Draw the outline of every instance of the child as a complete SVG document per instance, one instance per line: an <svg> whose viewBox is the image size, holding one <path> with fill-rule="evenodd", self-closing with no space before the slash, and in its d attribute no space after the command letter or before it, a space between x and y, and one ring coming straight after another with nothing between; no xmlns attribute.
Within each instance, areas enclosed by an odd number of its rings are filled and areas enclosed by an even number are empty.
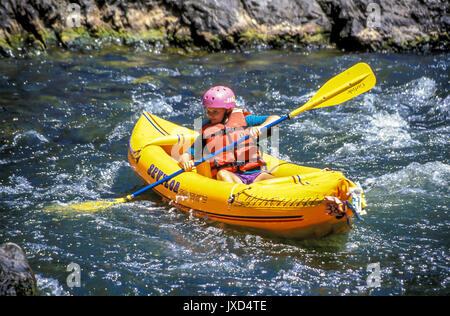
<svg viewBox="0 0 450 316"><path fill-rule="evenodd" d="M201 137L198 137L192 147L179 158L179 165L186 171L191 171L194 166L193 160L195 144L200 141L202 142L201 148L207 149L210 154L248 135L252 136L248 140L239 144L234 148L215 155L210 161L212 176L225 182L249 184L272 178L274 176L260 168L266 164L260 156L254 140L261 134L261 127L269 124L280 118L277 116L261 116L249 115L242 110L235 108L235 96L233 92L230 88L223 86L216 86L211 88L204 94L202 103L206 110L206 115L209 119L203 126L201 132Z"/></svg>

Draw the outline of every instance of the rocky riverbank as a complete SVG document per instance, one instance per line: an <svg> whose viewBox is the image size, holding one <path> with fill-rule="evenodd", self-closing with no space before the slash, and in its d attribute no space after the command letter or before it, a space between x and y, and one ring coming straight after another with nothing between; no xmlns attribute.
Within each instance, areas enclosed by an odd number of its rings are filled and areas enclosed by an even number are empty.
<svg viewBox="0 0 450 316"><path fill-rule="evenodd" d="M155 50L176 49L184 51L242 49L254 47L334 47L350 51L423 51L448 50L450 18L448 14L448 2L444 0L391 0L242 0L132 0L5 0L0 2L0 55L7 57L18 57L46 53L48 49L57 46L69 49L94 49L116 44Z"/></svg>

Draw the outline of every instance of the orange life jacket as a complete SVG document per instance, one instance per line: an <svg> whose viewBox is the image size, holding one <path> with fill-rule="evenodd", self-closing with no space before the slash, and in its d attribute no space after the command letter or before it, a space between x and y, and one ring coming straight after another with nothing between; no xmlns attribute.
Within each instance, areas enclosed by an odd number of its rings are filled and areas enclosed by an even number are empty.
<svg viewBox="0 0 450 316"><path fill-rule="evenodd" d="M233 172L242 172L254 169L266 164L262 159L254 140L250 137L249 139L236 145L228 150L218 154L211 158L210 163L212 176L215 178L218 171L224 169ZM206 142L206 146L210 153L214 153L216 150L220 150L226 146L235 142L249 134L249 130L245 118L243 111L239 109L234 109L225 124L221 123L215 124L208 123L202 127L202 134L203 138Z"/></svg>

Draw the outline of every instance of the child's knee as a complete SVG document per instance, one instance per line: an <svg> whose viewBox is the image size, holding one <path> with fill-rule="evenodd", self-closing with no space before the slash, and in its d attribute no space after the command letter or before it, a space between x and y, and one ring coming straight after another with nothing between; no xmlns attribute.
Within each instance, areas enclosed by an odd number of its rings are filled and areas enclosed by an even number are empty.
<svg viewBox="0 0 450 316"><path fill-rule="evenodd" d="M233 183L238 183L242 184L243 183L241 179L231 172L227 170L221 169L217 174L217 180Z"/></svg>
<svg viewBox="0 0 450 316"><path fill-rule="evenodd" d="M222 180L228 176L229 176L229 171L222 169L223 170L219 170L217 174L217 178L218 180Z"/></svg>

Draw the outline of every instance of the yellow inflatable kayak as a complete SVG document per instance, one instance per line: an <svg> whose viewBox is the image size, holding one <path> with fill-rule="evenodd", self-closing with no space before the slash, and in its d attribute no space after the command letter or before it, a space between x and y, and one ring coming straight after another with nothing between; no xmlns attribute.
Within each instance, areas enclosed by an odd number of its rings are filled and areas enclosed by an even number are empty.
<svg viewBox="0 0 450 316"><path fill-rule="evenodd" d="M340 233L348 231L351 225L350 220L355 211L347 210L346 216L331 216L326 213L324 196L334 196L343 201L349 201L354 208L361 210L365 203L361 188L346 178L341 172L301 166L264 154L263 158L267 163L267 168L276 178L247 185L222 182L211 178L209 165L206 161L191 172L185 172L152 189L171 205L199 216L223 223L254 229L262 233L291 238L303 238L318 237L334 233ZM180 154L190 146L198 134L191 130L168 121L144 111L132 133L129 144L128 158L135 171L146 183L151 184L179 170L177 160Z"/></svg>

